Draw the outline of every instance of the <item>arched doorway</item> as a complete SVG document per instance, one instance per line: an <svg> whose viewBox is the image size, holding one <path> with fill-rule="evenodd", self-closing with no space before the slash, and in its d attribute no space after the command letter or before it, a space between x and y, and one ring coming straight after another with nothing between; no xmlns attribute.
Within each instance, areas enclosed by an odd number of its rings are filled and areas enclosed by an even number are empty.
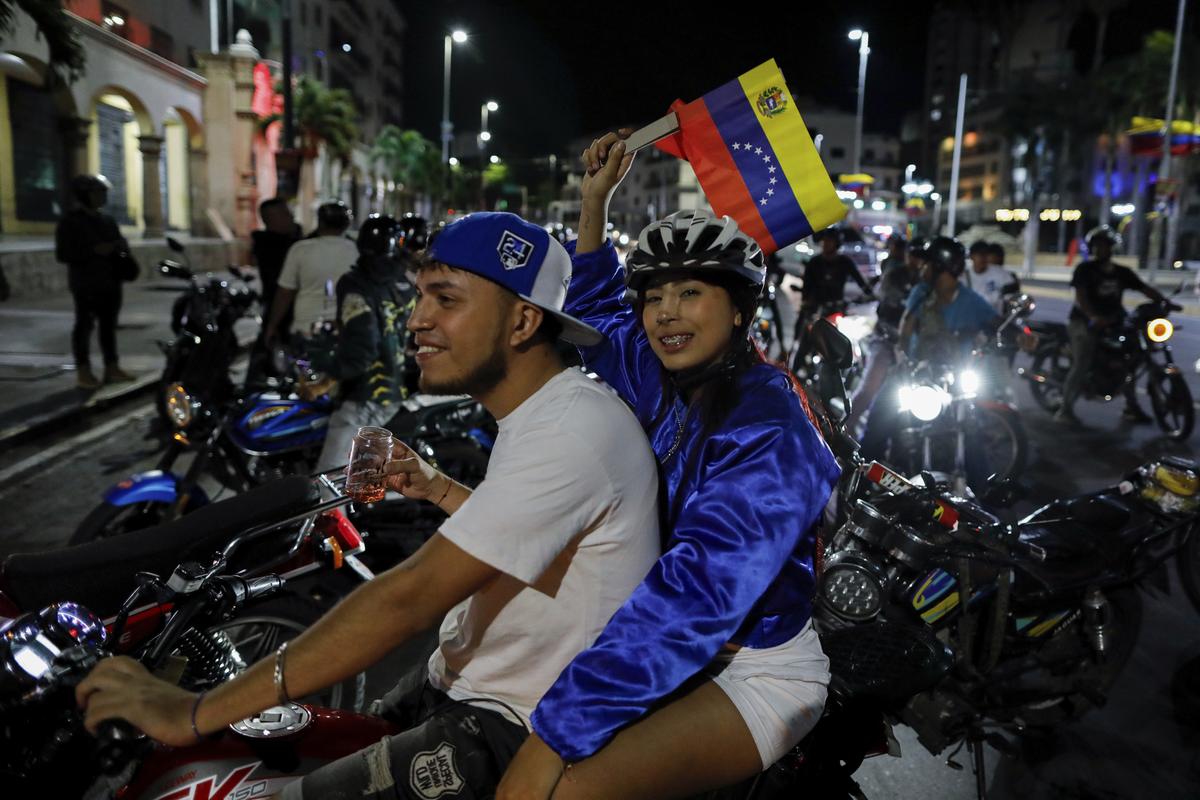
<svg viewBox="0 0 1200 800"><path fill-rule="evenodd" d="M168 110L163 122L163 144L161 152L160 175L161 194L163 202L163 219L167 228L180 231L190 231L192 226L192 212L195 201L193 190L192 161L193 153L203 153L204 145L202 129L199 123L187 110L176 107Z"/></svg>
<svg viewBox="0 0 1200 800"><path fill-rule="evenodd" d="M143 217L143 160L139 145L139 137L154 135L154 126L144 105L134 94L120 87L105 87L97 92L93 99L91 113L94 122L89 141L89 167L96 173L104 176L110 183L108 209L122 226L136 226Z"/></svg>

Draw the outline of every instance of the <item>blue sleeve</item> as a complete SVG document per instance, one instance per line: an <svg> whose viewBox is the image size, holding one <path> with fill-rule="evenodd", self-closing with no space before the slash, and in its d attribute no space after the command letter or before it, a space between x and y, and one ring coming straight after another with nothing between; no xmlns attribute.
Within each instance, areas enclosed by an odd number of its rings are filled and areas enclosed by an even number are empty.
<svg viewBox="0 0 1200 800"><path fill-rule="evenodd" d="M979 294L972 290L969 295L970 299L969 307L974 327L980 331L988 330L991 325L998 320L998 315L995 309Z"/></svg>
<svg viewBox="0 0 1200 800"><path fill-rule="evenodd" d="M594 645L574 658L541 700L532 717L533 729L568 763L588 757L604 746L621 728L633 722L699 672L735 634L805 536L810 538L838 476L836 463L807 420L775 419L739 426L711 441L702 454L708 468L682 507L670 547L611 620Z"/></svg>
<svg viewBox="0 0 1200 800"><path fill-rule="evenodd" d="M929 284L922 282L916 284L911 290L905 302L905 308L910 313L915 313L926 298L930 290Z"/></svg>
<svg viewBox="0 0 1200 800"><path fill-rule="evenodd" d="M636 405L640 388L644 381L657 375L658 364L632 306L624 301L625 289L623 271L611 242L607 240L600 250L576 256L574 242L569 243L568 250L572 258L572 275L564 305L564 312L593 326L605 336L604 341L597 345L578 348L587 368L595 372L630 405Z"/></svg>

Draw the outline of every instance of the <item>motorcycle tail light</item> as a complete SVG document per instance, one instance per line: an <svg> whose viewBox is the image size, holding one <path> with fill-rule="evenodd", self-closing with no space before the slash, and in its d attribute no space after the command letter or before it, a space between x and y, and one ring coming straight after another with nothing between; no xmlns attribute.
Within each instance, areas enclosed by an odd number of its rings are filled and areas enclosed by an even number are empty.
<svg viewBox="0 0 1200 800"><path fill-rule="evenodd" d="M1173 335L1174 327L1170 320L1165 318L1156 318L1147 323L1147 336L1152 342L1161 343L1168 341Z"/></svg>

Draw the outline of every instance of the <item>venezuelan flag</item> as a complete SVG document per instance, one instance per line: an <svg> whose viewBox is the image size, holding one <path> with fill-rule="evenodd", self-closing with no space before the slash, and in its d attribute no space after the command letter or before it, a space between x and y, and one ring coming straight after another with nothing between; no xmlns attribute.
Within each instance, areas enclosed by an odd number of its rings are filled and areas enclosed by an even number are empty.
<svg viewBox="0 0 1200 800"><path fill-rule="evenodd" d="M715 213L731 216L769 254L841 219L846 213L774 59L691 102L676 101L671 107L678 117L679 131L656 144L662 150L690 162Z"/></svg>

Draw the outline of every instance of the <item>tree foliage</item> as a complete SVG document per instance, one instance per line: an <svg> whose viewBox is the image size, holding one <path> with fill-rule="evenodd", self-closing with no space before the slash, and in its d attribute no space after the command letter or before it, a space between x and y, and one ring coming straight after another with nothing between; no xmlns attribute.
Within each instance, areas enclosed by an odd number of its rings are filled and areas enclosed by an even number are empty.
<svg viewBox="0 0 1200 800"><path fill-rule="evenodd" d="M315 152L319 144L324 143L330 156L344 163L349 161L354 145L359 137L356 109L352 95L346 89L331 89L310 76L303 75L297 80L293 94L293 104L296 128L301 138L301 149L310 152Z"/></svg>
<svg viewBox="0 0 1200 800"><path fill-rule="evenodd" d="M40 36L45 38L49 54L48 60L52 75L57 75L69 83L73 83L82 75L86 65L86 55L78 34L61 3L54 0L0 0L0 37L11 33L15 29L17 11L22 11L32 19Z"/></svg>

